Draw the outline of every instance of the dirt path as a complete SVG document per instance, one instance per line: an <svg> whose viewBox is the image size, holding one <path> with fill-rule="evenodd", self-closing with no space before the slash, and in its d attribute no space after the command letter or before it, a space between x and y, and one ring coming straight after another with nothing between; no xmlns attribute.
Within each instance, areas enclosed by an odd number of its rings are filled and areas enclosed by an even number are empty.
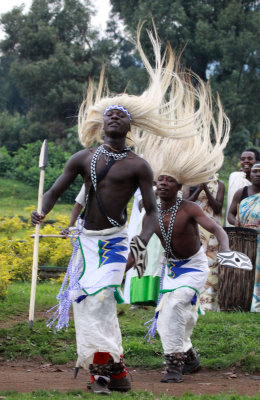
<svg viewBox="0 0 260 400"><path fill-rule="evenodd" d="M185 375L184 382L177 384L168 384L160 383L162 372L159 370L153 370L149 371L145 370L129 368L129 375L132 381L132 390L146 390L155 394L165 393L176 396L180 396L187 392L191 392L195 394L214 394L223 392L250 395L260 394L260 374L251 375L240 372L234 372L230 370L224 371L215 371L204 369L192 375ZM0 360L0 391L14 390L20 392L31 392L37 390L58 390L62 392L73 389L87 390L85 385L89 379L84 371L80 369L77 379L73 379L73 364L59 365L43 364L33 361L21 361L13 362Z"/></svg>

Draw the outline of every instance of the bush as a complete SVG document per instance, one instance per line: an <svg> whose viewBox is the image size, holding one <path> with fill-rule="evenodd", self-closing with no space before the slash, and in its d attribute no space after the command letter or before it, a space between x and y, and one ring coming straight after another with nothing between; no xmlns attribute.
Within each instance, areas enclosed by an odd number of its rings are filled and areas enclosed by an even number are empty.
<svg viewBox="0 0 260 400"><path fill-rule="evenodd" d="M21 229L25 228L25 225L18 216L13 216L15 217L7 218L2 218L0 221L0 232L5 232L7 239L11 239L13 234L14 233Z"/></svg>
<svg viewBox="0 0 260 400"><path fill-rule="evenodd" d="M0 245L1 249L0 258L0 271L1 275L0 286L0 298L4 298L7 294L7 290L10 283L16 280L27 281L31 279L32 266L33 262L33 251L34 241L30 236L35 230L28 222L27 229L27 234L23 240L17 239L12 240L7 238L0 239ZM67 266L72 252L72 247L69 240L65 240L52 238L40 238L39 255L38 265ZM41 228L41 234L59 233L62 228L68 227L68 219L62 215L58 215L54 224L47 224ZM20 230L26 227L26 224L17 216L13 216L15 217L2 219L0 226L0 231L7 232L11 230Z"/></svg>
<svg viewBox="0 0 260 400"><path fill-rule="evenodd" d="M6 110L0 114L0 146L5 145L9 152L13 152L23 144L25 143L25 138L29 125L28 121L26 117L19 114L18 112L13 115L9 114Z"/></svg>
<svg viewBox="0 0 260 400"><path fill-rule="evenodd" d="M13 167L13 159L8 152L5 146L0 148L0 176L7 177L11 176L12 175Z"/></svg>
<svg viewBox="0 0 260 400"><path fill-rule="evenodd" d="M4 255L3 253L0 253L0 273L1 277L0 282L0 299L3 300L6 296L8 292L8 287L11 282L11 277L9 272L7 268L5 268L5 264L2 259Z"/></svg>

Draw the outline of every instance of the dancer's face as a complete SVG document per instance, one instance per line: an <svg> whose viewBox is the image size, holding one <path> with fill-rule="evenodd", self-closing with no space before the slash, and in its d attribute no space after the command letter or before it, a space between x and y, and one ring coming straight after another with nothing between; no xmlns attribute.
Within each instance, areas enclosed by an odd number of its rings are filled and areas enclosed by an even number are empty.
<svg viewBox="0 0 260 400"><path fill-rule="evenodd" d="M157 184L157 191L160 198L162 200L168 201L173 199L176 197L178 190L180 190L182 186L182 185L177 182L173 177L166 175L161 175L158 177Z"/></svg>
<svg viewBox="0 0 260 400"><path fill-rule="evenodd" d="M242 169L243 172L248 173L251 169L251 168L256 161L254 152L246 151L242 153L240 157L240 162Z"/></svg>
<svg viewBox="0 0 260 400"><path fill-rule="evenodd" d="M113 109L107 111L103 118L104 124L104 130L107 136L112 136L116 135L117 137L120 136L126 136L126 135L130 130L130 122L128 116L122 111L117 109Z"/></svg>

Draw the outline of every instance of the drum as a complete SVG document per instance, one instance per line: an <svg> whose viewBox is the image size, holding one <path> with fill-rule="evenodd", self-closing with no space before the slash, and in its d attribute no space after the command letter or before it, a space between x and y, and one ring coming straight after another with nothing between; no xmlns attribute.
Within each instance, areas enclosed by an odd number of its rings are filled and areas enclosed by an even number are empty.
<svg viewBox="0 0 260 400"><path fill-rule="evenodd" d="M239 251L245 254L250 258L254 268L250 271L234 268L230 268L219 265L219 305L221 311L233 311L237 310L246 311L250 311L253 293L255 274L255 266L257 247L257 231L253 229L238 227L226 227L224 228L229 238L230 249L233 250Z"/></svg>

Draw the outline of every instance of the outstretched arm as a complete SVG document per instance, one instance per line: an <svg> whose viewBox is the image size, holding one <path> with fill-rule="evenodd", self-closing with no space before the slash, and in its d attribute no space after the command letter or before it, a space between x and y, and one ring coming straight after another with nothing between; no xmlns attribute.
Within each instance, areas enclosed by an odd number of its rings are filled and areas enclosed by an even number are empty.
<svg viewBox="0 0 260 400"><path fill-rule="evenodd" d="M222 251L229 251L229 241L228 236L223 228L216 223L213 219L208 217L201 209L200 207L195 204L193 204L193 216L197 223L203 227L206 230L210 232L215 235L219 243L221 252Z"/></svg>
<svg viewBox="0 0 260 400"><path fill-rule="evenodd" d="M72 156L66 165L63 172L56 181L50 189L45 193L43 197L42 208L42 213L40 216L35 210L31 216L32 222L35 226L35 224L39 224L51 210L60 196L70 185L75 179L79 173L81 173L79 153L75 154L77 155Z"/></svg>

